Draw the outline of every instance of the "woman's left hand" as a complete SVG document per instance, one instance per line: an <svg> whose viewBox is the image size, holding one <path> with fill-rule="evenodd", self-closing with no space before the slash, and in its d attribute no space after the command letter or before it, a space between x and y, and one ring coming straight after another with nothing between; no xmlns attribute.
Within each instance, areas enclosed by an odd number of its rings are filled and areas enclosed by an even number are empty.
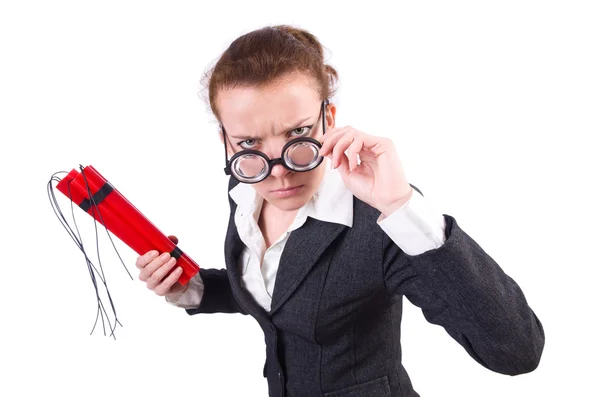
<svg viewBox="0 0 600 397"><path fill-rule="evenodd" d="M347 187L356 197L380 211L386 217L410 199L413 190L406 178L404 170L393 143L389 138L378 137L366 134L351 127L329 129L323 137L323 143L320 154L331 159L333 168L338 169ZM356 158L360 158L360 165Z"/></svg>

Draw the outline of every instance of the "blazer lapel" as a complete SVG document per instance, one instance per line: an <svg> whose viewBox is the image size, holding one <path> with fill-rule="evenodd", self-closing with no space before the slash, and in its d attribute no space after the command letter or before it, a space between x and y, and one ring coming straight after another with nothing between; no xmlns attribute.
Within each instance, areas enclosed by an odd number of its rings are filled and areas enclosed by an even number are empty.
<svg viewBox="0 0 600 397"><path fill-rule="evenodd" d="M321 221L307 217L305 224L291 233L286 244L280 260L279 266L276 277L272 300L270 315L273 315L291 295L299 285L326 249L334 240L346 227L345 225Z"/></svg>

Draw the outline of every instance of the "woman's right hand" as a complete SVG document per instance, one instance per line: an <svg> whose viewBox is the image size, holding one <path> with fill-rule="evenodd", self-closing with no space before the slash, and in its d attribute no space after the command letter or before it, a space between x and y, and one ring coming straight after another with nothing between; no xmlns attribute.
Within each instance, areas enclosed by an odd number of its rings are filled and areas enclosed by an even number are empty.
<svg viewBox="0 0 600 397"><path fill-rule="evenodd" d="M167 252L160 255L156 250L152 250L137 258L136 263L136 267L140 270L139 279L146 283L148 289L153 291L160 296L166 296L180 294L187 290L187 284L184 286L177 282L182 273L181 267L177 267L171 274L167 275L175 265L176 259L170 256L171 255ZM170 240L177 244L179 240L174 236L168 236Z"/></svg>

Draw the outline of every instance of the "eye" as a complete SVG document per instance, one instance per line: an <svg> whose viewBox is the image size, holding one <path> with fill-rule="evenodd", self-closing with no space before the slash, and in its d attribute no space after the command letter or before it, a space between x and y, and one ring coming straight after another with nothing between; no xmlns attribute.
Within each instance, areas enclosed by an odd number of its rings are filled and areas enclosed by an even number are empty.
<svg viewBox="0 0 600 397"><path fill-rule="evenodd" d="M305 136L309 134L312 128L312 126L303 126L305 127L300 127L293 130L289 132L290 137L294 138L297 137Z"/></svg>
<svg viewBox="0 0 600 397"><path fill-rule="evenodd" d="M256 144L257 139L246 139L248 140L241 141L237 143L237 145L244 149L252 149Z"/></svg>

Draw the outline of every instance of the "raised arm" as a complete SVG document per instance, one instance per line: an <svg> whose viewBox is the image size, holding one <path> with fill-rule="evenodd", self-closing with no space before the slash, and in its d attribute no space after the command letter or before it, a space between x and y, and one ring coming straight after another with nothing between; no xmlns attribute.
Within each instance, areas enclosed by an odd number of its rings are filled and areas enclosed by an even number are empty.
<svg viewBox="0 0 600 397"><path fill-rule="evenodd" d="M453 216L445 215L445 241L438 247L416 255L408 255L385 233L383 239L383 273L387 289L393 293L406 296L412 303L421 308L426 319L431 323L442 326L480 364L493 371L510 375L515 375L533 371L539 364L545 341L544 331L541 323L529 305L521 289L477 243L460 228Z"/></svg>

